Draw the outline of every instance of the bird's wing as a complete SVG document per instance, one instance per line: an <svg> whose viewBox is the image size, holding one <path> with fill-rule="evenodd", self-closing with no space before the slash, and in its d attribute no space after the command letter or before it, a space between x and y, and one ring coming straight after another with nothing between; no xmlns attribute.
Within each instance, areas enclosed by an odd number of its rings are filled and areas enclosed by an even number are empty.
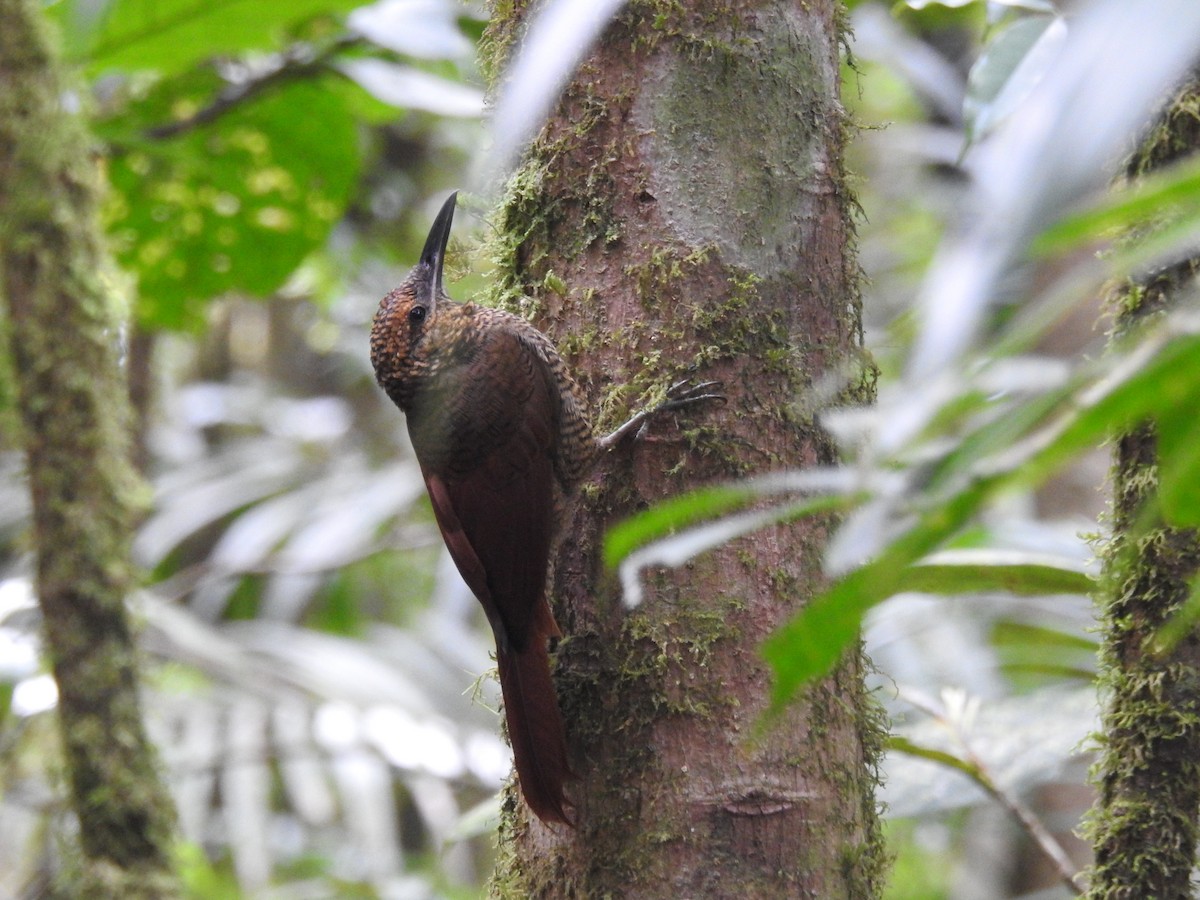
<svg viewBox="0 0 1200 900"><path fill-rule="evenodd" d="M497 330L475 358L457 373L446 396L439 398L440 438L428 427L418 427L416 445L435 515L447 546L462 575L483 606L497 639L497 663L510 739L522 792L531 809L544 821L570 823L563 784L571 777L563 720L556 699L547 650L547 638L559 633L544 592L556 514L555 460L560 423L560 394L545 357L514 333Z"/></svg>
<svg viewBox="0 0 1200 900"><path fill-rule="evenodd" d="M464 579L483 605L498 640L521 650L529 640L559 633L543 596L555 522L554 472L558 403L553 381L544 361L516 336L501 331L485 346L487 364L463 379L460 396L451 398L447 434L455 436L440 466L422 468L442 537Z"/></svg>

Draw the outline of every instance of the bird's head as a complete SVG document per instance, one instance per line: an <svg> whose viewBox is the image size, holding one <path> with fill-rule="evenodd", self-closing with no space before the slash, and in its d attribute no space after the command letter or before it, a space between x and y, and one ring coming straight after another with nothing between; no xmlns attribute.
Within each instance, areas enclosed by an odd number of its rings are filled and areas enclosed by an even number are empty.
<svg viewBox="0 0 1200 900"><path fill-rule="evenodd" d="M454 192L446 200L435 219L417 263L402 284L384 297L376 314L371 335L371 355L378 382L400 403L395 394L397 382L405 379L419 363L418 347L433 323L440 303L450 300L443 289L443 265L458 192Z"/></svg>

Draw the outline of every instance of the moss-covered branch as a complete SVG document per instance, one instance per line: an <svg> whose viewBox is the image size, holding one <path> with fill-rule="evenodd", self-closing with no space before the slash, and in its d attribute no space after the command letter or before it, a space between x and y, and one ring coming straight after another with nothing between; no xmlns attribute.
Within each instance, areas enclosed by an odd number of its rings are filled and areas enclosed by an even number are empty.
<svg viewBox="0 0 1200 900"><path fill-rule="evenodd" d="M174 818L142 721L137 690L134 646L124 602L130 587L129 536L136 485L128 460L128 402L118 367L118 332L114 324L110 270L96 213L99 193L98 168L82 124L67 108L75 97L61 79L35 0L0 0L0 285L8 314L7 329L34 506L37 583L46 643L58 686L60 729L82 853L77 882L63 887L72 896L169 897L178 893L170 862Z"/></svg>
<svg viewBox="0 0 1200 900"><path fill-rule="evenodd" d="M1200 641L1193 632L1165 654L1157 652L1155 634L1188 597L1190 583L1200 571L1200 541L1194 531L1167 527L1160 519L1157 504L1157 453L1155 429L1149 423L1117 438L1114 466L1112 535L1105 552L1107 593L1103 612L1106 703L1098 777L1100 796L1089 825L1096 852L1090 898L1159 898L1190 897L1200 825ZM1134 177L1200 149L1200 82L1192 82L1181 91L1130 165ZM1162 312L1195 279L1197 261L1180 263L1124 290L1117 299L1116 322L1118 331L1129 329Z"/></svg>

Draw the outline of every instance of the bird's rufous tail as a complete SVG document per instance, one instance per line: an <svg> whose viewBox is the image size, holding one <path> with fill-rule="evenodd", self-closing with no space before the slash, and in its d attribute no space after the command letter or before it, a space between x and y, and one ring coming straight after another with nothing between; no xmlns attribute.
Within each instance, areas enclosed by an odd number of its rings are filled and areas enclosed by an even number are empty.
<svg viewBox="0 0 1200 900"><path fill-rule="evenodd" d="M568 765L564 725L551 676L549 656L544 636L535 635L521 649L497 647L497 661L509 735L522 794L532 811L545 823L559 822L574 825L566 811L564 784L572 776Z"/></svg>

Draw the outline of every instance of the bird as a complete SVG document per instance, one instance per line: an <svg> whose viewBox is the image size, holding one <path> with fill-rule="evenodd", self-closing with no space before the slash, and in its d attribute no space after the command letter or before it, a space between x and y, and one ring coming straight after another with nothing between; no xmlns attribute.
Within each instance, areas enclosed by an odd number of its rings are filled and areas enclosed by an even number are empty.
<svg viewBox="0 0 1200 900"><path fill-rule="evenodd" d="M462 578L480 603L495 638L497 669L518 782L529 809L543 822L573 825L564 785L573 775L568 759L565 728L551 674L549 642L562 636L546 595L550 563L573 494L604 452L644 433L649 421L662 413L710 400L725 401L717 382L677 382L668 389L666 401L636 414L609 435L597 437L586 411L585 396L549 338L520 316L474 302L453 302L443 287L443 269L457 197L457 190L441 205L418 261L401 284L382 298L371 329L370 355L378 384L406 417L407 428L441 536Z"/></svg>

